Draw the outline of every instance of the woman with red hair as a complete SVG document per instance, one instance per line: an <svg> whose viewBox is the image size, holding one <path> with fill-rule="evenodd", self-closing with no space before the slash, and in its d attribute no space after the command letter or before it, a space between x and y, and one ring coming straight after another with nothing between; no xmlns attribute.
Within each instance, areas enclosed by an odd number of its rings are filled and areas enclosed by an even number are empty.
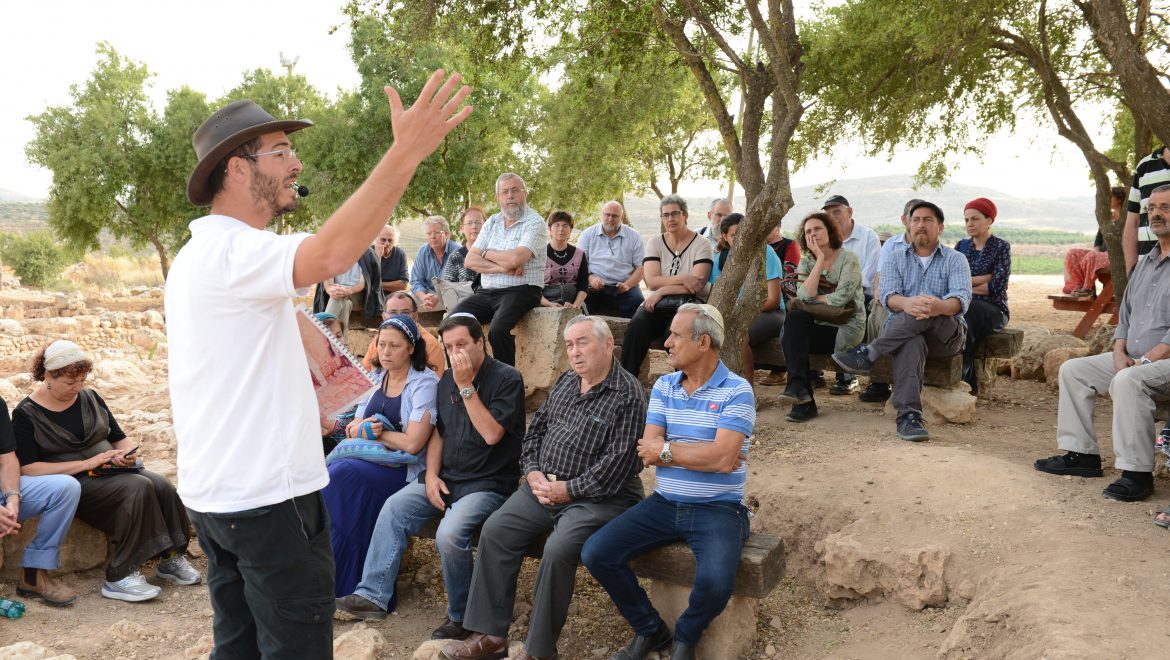
<svg viewBox="0 0 1170 660"><path fill-rule="evenodd" d="M960 240L954 248L967 257L972 277L972 299L965 316L967 328L966 344L963 356L963 379L970 385L972 393L976 393L978 385L974 366L975 346L987 336L1003 329L1009 320L1009 311L1007 301L1007 290L1011 268L1010 243L991 234L991 227L998 213L994 203L986 198L978 198L969 202L964 208L964 220L968 238Z"/></svg>

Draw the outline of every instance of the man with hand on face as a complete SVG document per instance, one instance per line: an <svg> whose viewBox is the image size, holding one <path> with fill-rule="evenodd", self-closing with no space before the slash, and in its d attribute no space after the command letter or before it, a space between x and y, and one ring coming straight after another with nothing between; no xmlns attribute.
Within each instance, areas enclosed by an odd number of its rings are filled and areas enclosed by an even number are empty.
<svg viewBox="0 0 1170 660"><path fill-rule="evenodd" d="M1113 401L1112 432L1116 466L1123 474L1103 491L1104 497L1124 501L1142 500L1153 493L1154 447L1150 439L1155 435L1157 402L1170 398L1170 337L1170 271L1165 260L1170 254L1170 185L1162 185L1152 190L1148 201L1149 229L1158 240L1154 249L1141 256L1131 274L1119 308L1119 319L1111 352L1067 361L1060 367L1057 430L1058 447L1067 453L1035 461L1035 469L1053 474L1100 478L1103 474L1094 424L1094 406L1097 394L1107 392ZM1164 527L1170 526L1170 515L1164 510L1154 520Z"/></svg>
<svg viewBox="0 0 1170 660"><path fill-rule="evenodd" d="M408 484L385 501L374 530L361 579L354 593L335 600L338 610L361 619L384 619L394 591L402 556L408 547L408 537L415 534L433 517L442 516L435 538L443 571L448 601L447 619L432 633L432 639L463 639L470 633L462 626L473 571L472 534L516 489L520 474L518 459L525 428L524 383L519 371L487 355L482 326L470 314L454 313L442 322L439 332L452 366L439 380L436 393L438 419L426 450L426 469L417 483Z"/></svg>
<svg viewBox="0 0 1170 660"><path fill-rule="evenodd" d="M897 414L896 433L900 439L916 442L930 440L922 419L921 388L925 361L928 356L948 356L960 353L964 347L966 331L964 317L972 296L970 268L966 256L940 243L944 219L943 211L933 203L922 201L911 207L909 231L912 241L888 254L882 265L878 297L891 314L877 340L832 355L835 362L850 373L868 373L879 355L890 355L892 359L894 387L892 399Z"/></svg>
<svg viewBox="0 0 1170 660"><path fill-rule="evenodd" d="M578 238L578 246L588 257L589 275L589 293L585 302L586 308L596 314L612 314L625 318L631 318L644 300L639 285L643 277L644 244L638 232L623 222L625 211L618 201L608 201L601 207L601 222L586 228Z"/></svg>
<svg viewBox="0 0 1170 660"><path fill-rule="evenodd" d="M448 644L440 656L448 660L486 660L506 651L516 591L516 580L527 549L547 535L536 578L527 641L517 659L544 660L557 657L556 642L568 615L581 546L594 531L642 499L643 491L638 474L643 466L635 450L646 412L645 393L639 381L620 366L613 355L614 341L607 323L598 316L578 316L568 322L564 334L571 368L560 377L535 415L524 439L521 462L527 481L486 521L481 534L464 627L475 632L465 642Z"/></svg>
<svg viewBox="0 0 1170 660"><path fill-rule="evenodd" d="M406 290L409 279L406 254L398 245L399 236L397 228L387 223L380 231L374 246L380 261L381 287L387 297L394 292Z"/></svg>
<svg viewBox="0 0 1170 660"><path fill-rule="evenodd" d="M291 299L308 294L308 287L346 269L368 250L419 166L472 111L461 104L471 90L459 86L460 76L435 72L408 110L394 89L388 88L393 144L355 193L313 234L280 235L265 229L275 216L296 210L295 182L302 168L288 134L312 126L309 120L277 120L253 102L241 99L220 109L194 132L192 142L199 160L188 181L187 196L195 206L211 206L210 214L191 222L191 239L179 252L167 279L165 301L169 350L169 386L178 451L178 489L207 558L216 658L330 658L333 651L332 629L334 568L327 512L319 491L329 482L320 441L322 422Z"/></svg>

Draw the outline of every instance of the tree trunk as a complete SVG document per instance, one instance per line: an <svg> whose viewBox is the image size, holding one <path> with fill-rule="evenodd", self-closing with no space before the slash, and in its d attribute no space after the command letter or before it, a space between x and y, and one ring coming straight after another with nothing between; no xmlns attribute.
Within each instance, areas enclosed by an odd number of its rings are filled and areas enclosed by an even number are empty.
<svg viewBox="0 0 1170 660"><path fill-rule="evenodd" d="M1146 57L1140 41L1131 30L1126 5L1120 0L1079 0L1077 3L1089 24L1095 40L1117 76L1135 117L1139 117L1164 144L1170 143L1170 94L1163 85L1159 74Z"/></svg>
<svg viewBox="0 0 1170 660"><path fill-rule="evenodd" d="M159 259L160 265L164 280L166 279L169 273L169 260L167 250L159 238L157 234L151 234L148 240L155 248Z"/></svg>

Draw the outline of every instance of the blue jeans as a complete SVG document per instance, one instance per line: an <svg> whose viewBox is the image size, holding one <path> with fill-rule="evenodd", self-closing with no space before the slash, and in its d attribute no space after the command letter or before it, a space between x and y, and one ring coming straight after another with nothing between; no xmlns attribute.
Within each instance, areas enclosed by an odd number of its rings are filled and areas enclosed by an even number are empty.
<svg viewBox="0 0 1170 660"><path fill-rule="evenodd" d="M50 570L59 567L60 549L74 517L80 497L81 487L77 479L69 475L46 475L42 476L20 476L19 487L21 492L19 522L39 516L36 534L23 551L22 567Z"/></svg>
<svg viewBox="0 0 1170 660"><path fill-rule="evenodd" d="M395 585L403 553L407 548L407 537L416 533L433 517L443 515L435 539L441 562L448 599L448 618L453 621L463 621L473 570L472 535L493 512L508 498L498 493L482 491L466 495L447 507L445 514L435 508L426 497L425 486L416 481L405 486L386 500L378 517L367 553L361 581L354 592L385 609L395 592Z"/></svg>
<svg viewBox="0 0 1170 660"><path fill-rule="evenodd" d="M687 608L677 620L674 630L675 640L688 645L697 645L705 629L724 609L732 593L743 544L750 532L747 510L739 502L722 501L702 503L672 502L656 492L614 519L591 536L582 549L582 562L610 596L618 609L639 636L650 637L662 626L662 620L628 564L630 560L662 546L684 539L693 552L696 562L695 578Z"/></svg>

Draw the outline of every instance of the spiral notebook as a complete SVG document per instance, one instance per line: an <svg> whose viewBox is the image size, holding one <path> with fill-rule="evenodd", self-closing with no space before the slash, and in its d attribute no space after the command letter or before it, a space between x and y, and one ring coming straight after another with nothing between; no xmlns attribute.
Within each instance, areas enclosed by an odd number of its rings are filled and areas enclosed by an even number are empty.
<svg viewBox="0 0 1170 660"><path fill-rule="evenodd" d="M345 344L313 316L310 310L302 304L296 307L298 325L314 388L317 396L320 413L327 418L331 418L355 404L378 384L375 378L363 368L359 359L353 355Z"/></svg>

